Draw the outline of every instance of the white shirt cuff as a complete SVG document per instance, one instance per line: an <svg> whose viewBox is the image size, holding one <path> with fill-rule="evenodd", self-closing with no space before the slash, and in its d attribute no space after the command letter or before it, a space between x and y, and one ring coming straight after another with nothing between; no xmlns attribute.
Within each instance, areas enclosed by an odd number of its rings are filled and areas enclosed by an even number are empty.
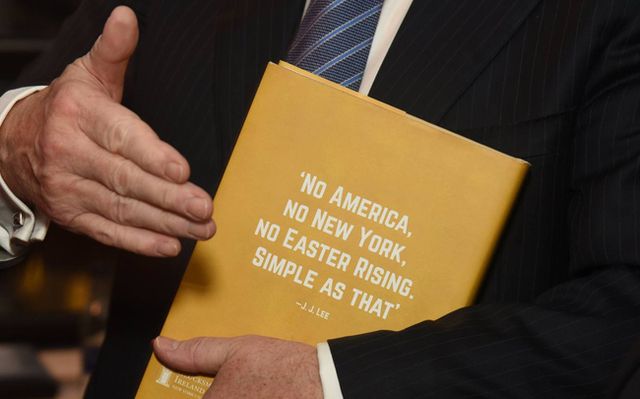
<svg viewBox="0 0 640 399"><path fill-rule="evenodd" d="M0 175L0 249L7 253L0 255L0 264L21 255L31 242L42 241L45 237L48 229L49 221L45 215L37 211L32 210L11 191ZM20 100L46 87L47 86L32 86L9 91L0 97L0 126L13 106Z"/></svg>
<svg viewBox="0 0 640 399"><path fill-rule="evenodd" d="M324 399L343 399L343 397L340 386L337 373L329 346L327 342L317 344L317 353L319 365L319 370L323 392Z"/></svg>

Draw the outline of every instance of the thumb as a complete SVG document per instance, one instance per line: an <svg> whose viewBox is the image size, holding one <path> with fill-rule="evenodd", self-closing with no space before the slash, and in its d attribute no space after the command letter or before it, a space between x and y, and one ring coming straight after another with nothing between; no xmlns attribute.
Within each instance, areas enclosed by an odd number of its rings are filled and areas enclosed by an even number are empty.
<svg viewBox="0 0 640 399"><path fill-rule="evenodd" d="M139 33L137 19L133 10L125 6L119 6L114 9L104 25L103 32L98 38L89 53L83 57L83 63L88 70L105 88L113 99L120 102L122 95L125 73L130 59L137 45Z"/></svg>
<svg viewBox="0 0 640 399"><path fill-rule="evenodd" d="M179 372L214 376L226 361L231 347L230 339L222 338L196 338L184 341L177 341L163 337L157 337L153 342L153 348L156 356L161 363L169 368Z"/></svg>

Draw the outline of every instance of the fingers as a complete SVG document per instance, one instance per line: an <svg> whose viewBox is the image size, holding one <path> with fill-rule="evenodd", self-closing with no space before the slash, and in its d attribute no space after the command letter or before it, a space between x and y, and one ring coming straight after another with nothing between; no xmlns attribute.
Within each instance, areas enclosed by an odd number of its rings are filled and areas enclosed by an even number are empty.
<svg viewBox="0 0 640 399"><path fill-rule="evenodd" d="M155 207L189 219L196 222L207 222L211 219L213 207L212 200L205 191L191 183L179 184L172 183L145 172L132 162L117 155L96 148L92 151L87 151L78 155L75 172L86 178L100 183L121 196L137 200Z"/></svg>
<svg viewBox="0 0 640 399"><path fill-rule="evenodd" d="M60 112L54 106L46 137L39 141L44 156L40 170L56 171L41 176L44 198L39 202L44 205L52 219L79 232L84 233L106 244L151 256L174 256L180 250L176 236L202 240L210 238L215 231L215 225L211 219L213 206L211 197L202 189L188 182L189 166L186 160L168 144L161 141L152 129L130 110L106 97L91 95L93 86L76 88L69 85L65 90L58 90L57 104ZM79 182L91 188L75 196L66 195L64 187L68 185L75 186ZM81 96L73 94L72 88L89 95ZM136 231L145 233L136 239ZM67 201L58 201L61 196Z"/></svg>
<svg viewBox="0 0 640 399"><path fill-rule="evenodd" d="M162 337L158 337L153 342L154 351L160 362L172 369L187 373L200 374L214 376L225 362L232 348L232 340L227 338L196 338L185 341L177 341Z"/></svg>
<svg viewBox="0 0 640 399"><path fill-rule="evenodd" d="M75 194L82 199L82 203L86 209L122 226L136 227L161 234L160 241L164 240L165 236L190 238L198 240L205 240L211 238L215 232L215 223L210 219L205 222L193 222L170 212L162 210L140 201L118 195L95 181L85 180L76 185ZM149 254L153 256L163 255L161 254Z"/></svg>
<svg viewBox="0 0 640 399"><path fill-rule="evenodd" d="M118 6L112 13L106 22L102 34L97 40L88 54L80 59L87 68L104 86L109 92L113 100L117 101L121 100L124 77L129 60L137 45L138 39L138 26L135 14L130 8L123 6Z"/></svg>
<svg viewBox="0 0 640 399"><path fill-rule="evenodd" d="M183 183L188 180L190 173L189 164L174 148L159 139L156 133L134 113L117 103L106 101L99 101L95 106L93 112L86 121L81 121L80 126L87 136L104 149L130 160L144 170L157 176L178 183Z"/></svg>
<svg viewBox="0 0 640 399"><path fill-rule="evenodd" d="M108 220L97 214L83 213L74 218L73 222L70 227L76 230L81 231L103 244L124 249L128 251L149 256L170 257L179 255L181 247L180 243L177 239L142 229L120 225Z"/></svg>
<svg viewBox="0 0 640 399"><path fill-rule="evenodd" d="M186 160L172 147L159 139L153 130L132 112L119 104L106 101L99 101L94 108L94 115L80 122L80 127L92 143L88 143L85 151L78 151L75 161L76 173L99 182L122 196L133 198L195 221L208 222L212 215L212 199L204 190L190 183L185 183L189 176L189 166Z"/></svg>

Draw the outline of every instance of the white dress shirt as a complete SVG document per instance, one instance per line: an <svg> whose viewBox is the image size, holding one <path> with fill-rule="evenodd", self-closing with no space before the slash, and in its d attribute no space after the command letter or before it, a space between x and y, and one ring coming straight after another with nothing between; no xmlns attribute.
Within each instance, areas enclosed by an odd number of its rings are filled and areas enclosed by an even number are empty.
<svg viewBox="0 0 640 399"><path fill-rule="evenodd" d="M392 43L411 5L413 0L385 0L381 12L379 20L374 36L359 92L367 96ZM325 399L342 399L343 397L329 345L325 342L317 344L317 350L319 365L319 370ZM309 4L311 0L306 0L305 11Z"/></svg>
<svg viewBox="0 0 640 399"><path fill-rule="evenodd" d="M0 268L3 260L18 256L20 251L31 242L44 240L48 226L48 220L37 212L31 210L10 191L0 176ZM400 27L413 0L385 0L383 5L359 92L367 96L390 47ZM336 370L328 344L324 342L317 345L320 375L325 399L343 399ZM44 87L30 87L7 92L0 99L0 124L17 101L43 88ZM305 13L310 1L306 0Z"/></svg>
<svg viewBox="0 0 640 399"><path fill-rule="evenodd" d="M0 170L0 268L8 261L21 255L31 242L44 240L48 227L48 219L37 211L33 211L11 192L2 178ZM25 97L44 88L44 86L37 86L18 89L6 92L0 99L0 125L1 125L14 104Z"/></svg>

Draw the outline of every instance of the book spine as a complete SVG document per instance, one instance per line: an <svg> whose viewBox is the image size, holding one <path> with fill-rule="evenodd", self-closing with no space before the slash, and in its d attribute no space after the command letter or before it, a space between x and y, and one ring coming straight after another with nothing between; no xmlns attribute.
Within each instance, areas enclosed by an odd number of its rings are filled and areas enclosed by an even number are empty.
<svg viewBox="0 0 640 399"><path fill-rule="evenodd" d="M504 196L501 214L496 218L497 222L495 229L486 248L486 252L482 255L482 265L478 270L478 274L474 280L474 283L467 299L467 304L470 305L476 301L479 290L486 276L486 270L493 258L497 246L511 214L516 204L518 196L521 191L521 188L528 173L529 165L530 164L517 160L518 165L512 178L512 182L509 186L511 191Z"/></svg>

